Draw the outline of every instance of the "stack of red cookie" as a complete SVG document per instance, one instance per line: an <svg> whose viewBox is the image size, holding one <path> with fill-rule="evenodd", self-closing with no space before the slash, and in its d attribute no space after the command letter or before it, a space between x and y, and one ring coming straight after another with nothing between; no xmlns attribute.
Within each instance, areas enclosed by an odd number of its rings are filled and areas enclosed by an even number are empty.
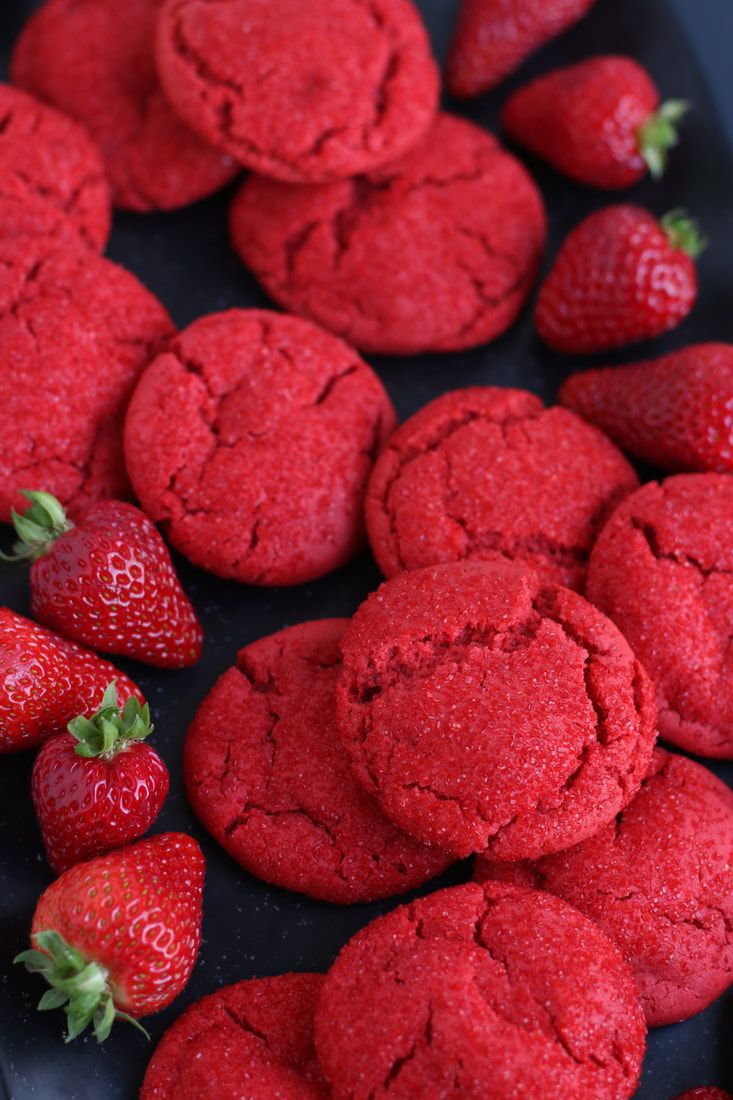
<svg viewBox="0 0 733 1100"><path fill-rule="evenodd" d="M203 632L154 523L194 565L230 582L264 586L302 585L340 568L368 544L386 579L350 618L305 621L244 645L199 706L183 746L183 785L199 821L245 871L283 889L342 906L390 898L421 887L464 857L478 856L469 873L370 922L348 942L326 975L290 974L227 985L187 1009L162 1038L142 1083L142 1098L333 1098L627 1100L640 1080L647 1029L699 1013L733 983L733 792L701 764L656 746L657 736L685 752L733 760L733 349L723 344L696 345L659 360L571 375L550 408L529 391L491 386L447 390L400 424L382 380L359 353L409 355L467 349L499 337L522 312L540 267L547 229L543 200L527 169L489 133L438 108L439 74L413 0L132 0L122 21L114 0L47 0L23 30L0 101L0 517L15 524L19 558L31 561L32 621L0 611L0 753L38 747L31 792L56 880L40 897L24 962L52 986L40 1007L66 1007L71 1038L91 1024L103 1040L117 1015L134 1021L167 1005L185 986L200 948L203 857L193 838L170 832L142 841L168 794L168 769L148 745L151 713L136 685L90 649L179 670L199 660ZM537 297L536 332L553 351L578 356L654 337L681 323L696 301L699 237L688 219L621 205L599 209L568 236ZM628 58L594 58L531 83L508 99L501 121L512 138L581 184L619 189L661 169L683 107L663 103L649 76ZM233 308L201 317L177 334L165 308L128 272L102 257L113 206L140 212L181 208L223 187L243 168L250 172L229 209L233 246L275 302L291 312ZM464 0L446 75L455 97L479 95L589 10L593 0ZM634 458L674 476L641 485Z"/></svg>

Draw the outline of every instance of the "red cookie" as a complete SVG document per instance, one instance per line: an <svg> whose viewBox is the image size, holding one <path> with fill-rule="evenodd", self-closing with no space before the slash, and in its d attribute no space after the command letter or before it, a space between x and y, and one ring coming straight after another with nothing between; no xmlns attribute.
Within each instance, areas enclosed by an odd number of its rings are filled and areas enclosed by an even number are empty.
<svg viewBox="0 0 733 1100"><path fill-rule="evenodd" d="M103 251L109 234L111 214L109 189L99 152L82 127L70 119L7 84L0 84L0 200L21 201L26 199L52 209L45 211L45 217L59 218L92 249ZM7 218L2 216L0 233L6 235Z"/></svg>
<svg viewBox="0 0 733 1100"><path fill-rule="evenodd" d="M367 480L375 455L395 425L395 412L378 378L350 347L308 322L266 311L233 310L204 317L189 327L145 372L131 401L125 428L125 447L129 476L144 508L156 522L163 522L174 546L201 567L224 577L254 584L287 585L312 580L340 566L353 555L363 542L362 509Z"/></svg>
<svg viewBox="0 0 733 1100"><path fill-rule="evenodd" d="M126 270L90 252L88 248L38 237L0 238L0 520L9 522L11 506L22 511L28 504L20 494L21 489L46 490L66 504L100 498L129 496L122 452L122 421L126 404L140 371L174 329L164 307Z"/></svg>
<svg viewBox="0 0 733 1100"><path fill-rule="evenodd" d="M511 563L459 562L403 573L382 585L358 610L342 642L344 666L337 697L338 726L359 780L398 825L427 843L437 843L459 856L485 850L498 859L536 858L588 838L630 802L648 769L656 733L653 688L617 628L581 597L560 586L543 587L535 573Z"/></svg>
<svg viewBox="0 0 733 1100"><path fill-rule="evenodd" d="M83 123L99 146L105 160L115 206L140 211L171 209L191 203L223 187L239 170L231 158L205 143L174 115L160 88L154 62L154 32L162 0L126 0L121 7L119 0L48 0L28 21L16 45L11 64L12 81Z"/></svg>
<svg viewBox="0 0 733 1100"><path fill-rule="evenodd" d="M395 158L413 145L430 126L438 105L439 77L426 32L412 0L217 0L167 0L161 17L158 38L158 63L161 80L171 103L193 129L244 165L266 176L293 182L316 182L354 175Z"/></svg>
<svg viewBox="0 0 733 1100"><path fill-rule="evenodd" d="M661 737L686 750L706 756L733 758L733 648L730 643L733 614L733 477L711 473L673 476L660 483L648 483L621 504L603 530L590 558L587 587L588 597L618 625L656 685L659 710L658 726Z"/></svg>
<svg viewBox="0 0 733 1100"><path fill-rule="evenodd" d="M438 849L423 846L394 826L354 779L335 727L335 691L341 665L339 643L349 620L329 619L291 627L248 646L239 652L236 666L223 674L199 709L184 745L184 775L188 796L199 818L224 848L251 873L277 885L336 903L366 902L400 893L419 885L446 868L451 858Z"/></svg>
<svg viewBox="0 0 733 1100"><path fill-rule="evenodd" d="M308 316L366 351L399 354L462 349L493 339L514 321L531 287L544 245L546 225L541 195L520 162L503 150L494 137L466 121L443 113L420 145L395 162L359 178L320 186L296 187L253 176L247 180L230 210L234 247L274 299L295 312Z"/></svg>
<svg viewBox="0 0 733 1100"><path fill-rule="evenodd" d="M206 1096L220 1100L325 1100L327 1092L318 1066L313 1043L313 1015L323 980L322 975L304 973L244 981L223 988L190 1006L163 1035L149 1063L141 1089L140 1100L202 1100Z"/></svg>
<svg viewBox="0 0 733 1100"><path fill-rule="evenodd" d="M545 581L583 590L588 556L602 523L619 500L639 486L632 467L607 437L561 407L545 408L537 396L521 390L476 387L447 393L428 404L397 430L375 465L367 490L366 525L375 557L385 575L447 561L467 559L520 561L534 568Z"/></svg>
<svg viewBox="0 0 733 1100"><path fill-rule="evenodd" d="M517 864L495 863L480 856L474 872L478 882L496 879L546 890L578 908L615 942L633 970L649 1026L659 1026L684 1020L710 1005L733 981L733 792L707 769L688 759L656 749L650 771L634 801L593 837L571 849L533 862Z"/></svg>
<svg viewBox="0 0 733 1100"><path fill-rule="evenodd" d="M373 1097L413 1100L453 1096L466 1100L511 1100L540 1096L547 1100L624 1100L633 1094L639 1079L645 1044L645 1025L631 972L610 940L576 910L548 894L492 882L483 888L470 884L436 892L373 921L347 944L326 977L316 1011L316 1047L321 1066L332 1086L334 1100Z"/></svg>

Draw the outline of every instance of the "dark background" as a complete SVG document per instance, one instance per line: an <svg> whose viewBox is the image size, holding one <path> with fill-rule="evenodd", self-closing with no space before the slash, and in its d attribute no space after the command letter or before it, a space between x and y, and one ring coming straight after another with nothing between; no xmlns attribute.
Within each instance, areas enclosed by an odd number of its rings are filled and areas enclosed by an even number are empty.
<svg viewBox="0 0 733 1100"><path fill-rule="evenodd" d="M171 769L171 794L155 828L189 830L202 843L208 862L203 948L189 987L170 1009L146 1022L155 1040L190 1002L230 981L291 970L324 970L342 944L374 915L399 901L342 909L269 887L245 874L203 833L185 802L180 777L180 745L198 702L242 645L266 633L309 618L351 614L380 577L366 552L352 565L315 584L287 590L259 590L219 581L178 560L181 576L200 613L208 637L204 658L198 668L181 675L125 666L148 694L157 727L154 742ZM686 97L695 105L664 182L645 182L623 197L660 213L680 205L698 215L712 243L700 262L701 296L694 313L677 332L643 349L642 357L704 339L733 340L730 248L733 241L733 65L733 4L728 0L600 0L586 21L544 50L501 88L459 110L483 125L495 129L498 107L510 90L542 71L600 52L626 52L646 63L665 96ZM152 1049L138 1033L120 1023L103 1048L88 1038L63 1046L61 1013L35 1014L42 982L11 966L11 958L25 946L35 901L49 881L29 797L30 756L0 757L0 1095L17 1100L98 1100L135 1097ZM108 254L137 273L184 325L202 314L228 307L266 304L265 298L228 248L224 215L232 190L184 211L155 217L118 214ZM447 388L475 383L525 386L552 400L559 381L576 365L539 347L527 311L512 331L493 344L468 353L375 362L403 418ZM702 1082L733 1088L733 995L727 995L691 1022L651 1032L640 1099L663 1100ZM532 161L531 166L547 200L552 225L548 259L573 223L613 198L578 187ZM0 64L3 74L14 36L35 4L30 0L0 0ZM419 0L439 56L443 56L457 5L456 0ZM0 568L0 599L22 613L27 610L27 579L22 569ZM464 864L441 881L460 881L470 870ZM731 783L733 764L713 768ZM619 361L641 357L635 349L615 357Z"/></svg>

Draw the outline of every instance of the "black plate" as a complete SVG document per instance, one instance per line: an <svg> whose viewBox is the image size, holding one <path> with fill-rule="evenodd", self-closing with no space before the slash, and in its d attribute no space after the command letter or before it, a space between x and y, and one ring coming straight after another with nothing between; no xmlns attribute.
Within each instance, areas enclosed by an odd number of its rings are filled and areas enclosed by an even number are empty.
<svg viewBox="0 0 733 1100"><path fill-rule="evenodd" d="M225 855L196 822L182 792L179 747L199 701L244 643L307 618L350 615L381 578L367 553L352 565L315 584L294 589L264 590L224 583L178 560L179 571L204 623L207 641L203 662L186 675L129 668L149 697L156 722L155 743L171 770L171 793L155 829L190 831L203 845L208 864L203 949L189 986L170 1009L146 1021L155 1041L190 1002L232 981L293 970L325 970L343 943L370 919L400 901L342 909L270 887L250 877ZM689 99L695 107L663 184L644 183L625 195L660 214L681 204L700 216L712 243L700 262L701 296L693 315L676 333L642 349L651 355L701 339L733 340L733 319L728 262L733 233L733 164L722 125L689 44L666 0L601 0L584 23L549 47L499 90L459 110L492 130L498 109L507 91L540 72L597 52L629 52L647 65L665 94ZM103 1100L135 1097L152 1047L134 1030L118 1024L112 1038L99 1049L91 1038L63 1045L61 1013L39 1015L33 1011L43 985L10 962L25 945L35 901L49 881L29 796L30 756L0 757L0 1086L12 1100ZM208 312L234 306L263 306L267 300L228 248L224 216L231 191L178 213L158 216L118 215L108 254L137 273L160 296L181 326ZM523 385L552 401L559 381L575 366L543 349L533 337L529 310L511 332L493 344L465 354L376 361L402 419L435 396L460 384ZM640 1099L663 1100L702 1082L733 1088L733 1061L730 1056L733 1000L730 994L690 1022L651 1033ZM548 203L551 227L550 258L573 223L613 198L577 187L536 163L531 164ZM419 0L439 55L443 57L458 0ZM30 0L2 0L0 7L0 62L4 65L15 35L35 4ZM27 612L27 580L22 570L4 567L0 573L0 600L20 612ZM699 8L699 19L723 18L725 0L710 0ZM465 863L433 885L463 880L469 872ZM716 765L713 769L731 784L733 765Z"/></svg>

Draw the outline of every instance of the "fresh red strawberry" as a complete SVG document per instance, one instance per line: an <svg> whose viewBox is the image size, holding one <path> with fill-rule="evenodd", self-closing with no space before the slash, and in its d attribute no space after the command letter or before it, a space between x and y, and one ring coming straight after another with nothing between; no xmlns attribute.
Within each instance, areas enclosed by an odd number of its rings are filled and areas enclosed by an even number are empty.
<svg viewBox="0 0 733 1100"><path fill-rule="evenodd" d="M177 578L168 550L155 526L142 511L128 503L109 500L95 502L81 512L75 525L69 520L61 504L47 492L23 492L32 505L23 515L13 512L13 522L20 541L16 547L15 560L31 560L31 610L41 623L80 643L108 652L126 656L163 668L189 667L200 658L203 634L198 619Z"/></svg>
<svg viewBox="0 0 733 1100"><path fill-rule="evenodd" d="M61 873L76 863L122 846L142 836L156 819L169 790L169 776L166 766L157 754L144 740L152 731L148 704L141 706L137 699L129 698L120 712L115 686L112 682L105 693L100 709L90 718L79 716L68 723L69 732L47 740L36 757L32 775L32 795L49 863L56 873Z"/></svg>
<svg viewBox="0 0 733 1100"><path fill-rule="evenodd" d="M142 703L145 699L137 686L110 663L6 608L0 606L0 754L33 748L47 738L64 732L69 721L78 715L90 716L99 708L107 685L115 679L121 701L134 697Z"/></svg>
<svg viewBox="0 0 733 1100"><path fill-rule="evenodd" d="M671 100L660 106L659 93L646 71L631 58L609 56L593 58L538 78L511 96L503 108L502 124L511 137L567 175L585 184L608 189L625 188L637 182L649 170L655 179L663 174L669 149L677 143L676 125L688 107L682 100Z"/></svg>
<svg viewBox="0 0 733 1100"><path fill-rule="evenodd" d="M673 211L658 222L648 211L632 205L616 205L595 212L578 225L565 240L540 291L535 313L535 324L540 337L555 350L571 354L595 353L659 335L677 326L691 310L697 296L697 277L694 261L704 246L694 223L680 211Z"/></svg>
<svg viewBox="0 0 733 1100"><path fill-rule="evenodd" d="M449 91L456 97L470 97L494 87L517 68L530 55L551 39L568 29L587 14L595 0L462 0L447 63L446 78Z"/></svg>
<svg viewBox="0 0 733 1100"><path fill-rule="evenodd" d="M29 971L41 973L51 987L38 1002L41 1010L64 1006L68 1021L67 1042L76 1037L91 1023L99 1043L107 1037L116 1017L132 1021L163 1009L182 991L189 979L200 946L204 859L197 841L182 833L165 833L78 864L62 874L41 894L33 918L31 939L35 949L21 953L14 961L24 963Z"/></svg>
<svg viewBox="0 0 733 1100"><path fill-rule="evenodd" d="M622 449L667 471L733 473L733 346L719 342L691 346L649 362L586 371L569 377L560 389L560 402L606 432Z"/></svg>

